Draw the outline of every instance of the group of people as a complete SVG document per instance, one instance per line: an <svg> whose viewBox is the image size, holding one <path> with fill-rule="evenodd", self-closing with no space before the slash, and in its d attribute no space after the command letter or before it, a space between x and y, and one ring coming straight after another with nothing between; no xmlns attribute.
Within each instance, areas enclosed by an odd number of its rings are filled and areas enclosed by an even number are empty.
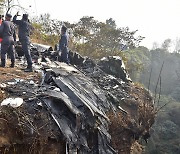
<svg viewBox="0 0 180 154"><path fill-rule="evenodd" d="M15 56L14 45L16 41L16 29L15 25L19 26L18 27L18 33L19 41L20 41L22 45L22 49L26 58L27 62L27 68L23 71L28 72L32 72L32 60L29 47L30 43L30 37L31 25L28 19L28 15L24 13L21 20L17 20L18 12L13 18L12 22L11 20L12 16L11 14L6 14L5 19L1 24L0 29L0 37L2 38L1 47L1 62L0 67L5 67L6 65L6 54L8 53L9 56L11 60L11 65L9 66L13 68L15 65Z"/></svg>
<svg viewBox="0 0 180 154"><path fill-rule="evenodd" d="M1 62L0 67L5 67L6 65L6 54L8 53L9 56L11 60L11 64L10 67L15 67L15 54L14 45L16 41L16 30L15 25L19 26L18 27L18 34L19 40L22 46L22 49L26 58L27 62L27 68L23 71L27 72L31 72L33 71L32 66L32 60L30 50L30 35L32 28L28 18L28 14L23 14L22 18L21 20L17 20L18 12L13 18L11 22L11 18L12 18L11 14L6 14L5 19L6 20L3 20L0 26L0 38L2 38L1 46ZM60 61L69 64L68 51L68 38L66 33L67 29L65 26L62 26L61 31L61 36L59 42L59 50L58 50L60 54Z"/></svg>

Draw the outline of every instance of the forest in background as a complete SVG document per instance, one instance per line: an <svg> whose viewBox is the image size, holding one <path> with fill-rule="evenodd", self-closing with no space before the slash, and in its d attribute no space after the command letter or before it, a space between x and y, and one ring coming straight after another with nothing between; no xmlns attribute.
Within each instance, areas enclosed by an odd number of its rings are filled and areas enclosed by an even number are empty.
<svg viewBox="0 0 180 154"><path fill-rule="evenodd" d="M53 46L58 43L59 39L61 26L66 25L68 29L69 38L69 47L72 51L76 51L84 56L88 56L94 59L99 59L105 56L110 56L114 55L122 57L126 65L128 71L133 81L138 83L150 90L158 102L157 108L161 108L157 114L157 118L152 131L152 135L147 145L145 153L155 154L153 153L165 153L172 154L180 152L179 146L180 142L179 140L180 136L180 117L179 113L180 107L180 66L180 40L178 39L174 41L167 39L160 45L154 42L153 49L150 50L145 47L141 46L141 42L145 37L137 35L138 30L132 30L128 27L118 27L112 18L108 19L104 22L100 22L94 19L94 17L83 17L76 23L72 23L51 19L50 14L45 14L38 17L34 17L31 19L34 29L31 37L33 42L45 44ZM171 52L168 51L172 45L174 46L171 50ZM1 1L4 5L4 0L0 0ZM6 2L12 2L11 0Z"/></svg>
<svg viewBox="0 0 180 154"><path fill-rule="evenodd" d="M145 87L150 90L153 94L158 108L161 110L157 113L157 117L151 133L152 135L147 145L145 153L154 154L154 153L161 154L166 153L170 154L174 154L179 153L180 135L180 94L180 75L179 77L180 71L180 54L176 52L171 53L164 49L163 47L150 50L144 47L138 47L138 48L124 52L125 57L128 59L127 62L129 68L129 72L132 79L135 82L141 83Z"/></svg>

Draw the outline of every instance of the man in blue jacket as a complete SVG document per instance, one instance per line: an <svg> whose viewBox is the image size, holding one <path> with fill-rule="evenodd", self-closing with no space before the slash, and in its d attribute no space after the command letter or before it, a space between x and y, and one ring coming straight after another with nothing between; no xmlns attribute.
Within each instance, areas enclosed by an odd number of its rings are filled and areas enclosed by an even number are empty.
<svg viewBox="0 0 180 154"><path fill-rule="evenodd" d="M27 68L23 71L27 72L31 72L33 71L32 66L32 60L30 50L30 32L32 28L32 27L28 19L28 14L23 14L23 16L21 20L17 20L18 13L13 17L13 21L17 26L18 24L18 29L19 33L18 34L19 40L21 43L23 52L24 52L27 62Z"/></svg>
<svg viewBox="0 0 180 154"><path fill-rule="evenodd" d="M5 21L3 21L0 27L0 33L3 40L1 44L1 65L0 65L1 67L5 67L6 63L6 55L8 52L8 56L9 55L11 59L11 63L10 67L14 67L15 63L14 45L14 41L16 41L15 38L15 27L13 23L11 21L11 17L13 17L9 14L6 14L5 19Z"/></svg>
<svg viewBox="0 0 180 154"><path fill-rule="evenodd" d="M66 33L67 29L65 26L62 26L61 31L61 37L59 41L59 52L61 53L60 60L61 62L65 62L65 63L69 64L68 49L68 38Z"/></svg>

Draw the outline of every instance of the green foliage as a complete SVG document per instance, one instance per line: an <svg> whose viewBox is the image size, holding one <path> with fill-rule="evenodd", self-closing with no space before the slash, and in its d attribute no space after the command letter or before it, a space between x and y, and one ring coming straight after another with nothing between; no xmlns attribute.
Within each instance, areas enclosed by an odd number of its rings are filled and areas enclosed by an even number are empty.
<svg viewBox="0 0 180 154"><path fill-rule="evenodd" d="M40 16L40 19L35 19L32 20L33 29L32 40L35 42L41 43L54 46L56 43L57 45L57 43L59 39L59 34L58 36L60 29L59 31L53 27L56 27L54 26L59 24L54 24L55 22L55 21L50 19L50 15L48 14L43 15L45 16ZM37 20L39 21L37 22L36 20Z"/></svg>
<svg viewBox="0 0 180 154"><path fill-rule="evenodd" d="M130 31L128 27L124 28L117 28L115 21L111 18L107 20L106 21L105 23L95 20L94 17L84 17L79 20L79 22L72 24L69 23L51 19L49 14L43 14L45 15L41 15L39 18L35 18L34 17L33 22L36 27L36 31L38 30L39 31L34 33L36 34L34 38L42 38L42 41L46 40L46 42L50 39L47 39L47 35L52 37L53 42L51 41L50 43L55 43L56 40L57 42L57 36L59 36L61 27L63 24L67 26L70 38L71 43L70 44L71 49L77 51L83 55L95 58L95 59L105 57L103 56L113 55L117 54L125 48L133 48L139 45L139 44L142 40L144 37L141 36L135 37L137 30L135 31Z"/></svg>
<svg viewBox="0 0 180 154"><path fill-rule="evenodd" d="M126 58L127 64L129 70L130 76L133 80L145 85L146 89L149 85L149 80L150 82L150 88L152 92L155 92L155 88L157 84L157 80L159 75L162 64L164 62L163 70L161 74L160 73L161 79L161 95L159 103L155 105L159 108L165 104L170 103L164 107L158 112L155 124L154 123L153 130L150 140L146 148L146 154L151 154L155 153L160 154L166 153L173 154L179 153L180 149L179 146L180 142L179 138L180 138L180 98L179 93L180 95L180 85L179 81L180 79L178 74L180 74L180 54L176 53L170 53L164 48L159 48L150 51L145 48L140 47L135 49L124 52L123 53ZM160 90L160 86L158 83L157 96ZM149 79L151 73L151 80ZM152 72L150 71L152 67Z"/></svg>
<svg viewBox="0 0 180 154"><path fill-rule="evenodd" d="M163 49L168 52L168 48L170 47L172 41L170 40L172 39L167 39L163 42L162 46L162 50Z"/></svg>
<svg viewBox="0 0 180 154"><path fill-rule="evenodd" d="M107 20L106 19L106 23L99 22L92 17L82 17L79 22L72 27L73 37L74 35L74 41L78 43L76 47L76 51L77 50L81 53L94 58L102 58L103 56L110 55L114 55L123 50L124 46L126 48L132 48L138 46L141 41L144 38L140 36L136 38L135 35L137 31L130 31L128 27L124 28L117 28L116 25L115 21L111 18Z"/></svg>
<svg viewBox="0 0 180 154"><path fill-rule="evenodd" d="M180 100L180 94L179 96L180 90L180 81L179 83L180 77L180 54L176 53L172 53L166 52L166 50L162 48L158 48L154 50L150 50L150 52L147 48L143 47L139 47L132 50L128 50L123 52L123 57L125 57L125 60L128 71L130 75L130 76L134 82L140 82L145 85L146 88L150 87L150 89L154 94L157 83L159 75L160 74L161 78L161 94L168 95L172 97L177 100ZM157 92L159 92L160 90L160 82L157 87ZM160 73L160 71L163 63L164 63L161 74Z"/></svg>
<svg viewBox="0 0 180 154"><path fill-rule="evenodd" d="M180 139L179 141L180 135L180 112L179 114L180 108L180 102L177 102L170 97L163 95L161 98L160 104L162 107L162 105L167 103L169 102L171 103L161 109L157 116L156 121L152 129L153 129L153 133L151 133L151 138L146 148L146 154L150 154L154 152L155 151L160 154L167 153L174 154L178 153L179 149Z"/></svg>
<svg viewBox="0 0 180 154"><path fill-rule="evenodd" d="M130 76L133 80L145 85L146 89L149 85L150 80L150 89L154 94L157 83L157 80L160 74L161 77L161 85L158 84L157 95L160 91L161 86L161 95L160 99L159 104L156 104L158 108L168 103L170 103L164 107L158 112L157 116L156 121L152 129L150 141L146 147L145 154L155 154L153 153L161 154L166 153L170 154L174 154L179 153L180 149L179 147L180 143L180 112L180 81L180 56L177 52L173 53L168 53L168 49L170 41L166 40L161 48L157 48L150 51L143 47L136 48L132 50L130 50L123 52L123 57L126 57L126 65L128 68ZM164 61L163 69L161 75L160 70ZM151 73L151 78L149 81L150 75ZM152 73L151 71L152 68Z"/></svg>
<svg viewBox="0 0 180 154"><path fill-rule="evenodd" d="M150 63L150 59L151 55L148 49L144 47L140 47L142 46L139 47L134 49L128 50L123 52L123 57L125 57L125 63L127 67L127 69L133 81L135 81L139 82L140 80L140 76L143 70L147 69L146 68Z"/></svg>
<svg viewBox="0 0 180 154"><path fill-rule="evenodd" d="M40 17L33 18L32 21L34 24L38 24L41 25L41 33L46 33L48 35L58 35L60 34L60 30L62 25L62 22L57 20L52 19L50 18L50 14L43 14L45 15L40 15Z"/></svg>

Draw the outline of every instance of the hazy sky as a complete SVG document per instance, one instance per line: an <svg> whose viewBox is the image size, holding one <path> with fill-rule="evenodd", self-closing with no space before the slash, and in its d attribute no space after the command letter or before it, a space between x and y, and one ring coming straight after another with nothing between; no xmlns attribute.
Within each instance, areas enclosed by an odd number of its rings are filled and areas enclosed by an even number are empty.
<svg viewBox="0 0 180 154"><path fill-rule="evenodd" d="M19 0L20 4L24 7L29 9L27 10L34 15L38 14L37 15L45 13L49 13L53 19L58 19L64 21L74 22L78 21L81 17L86 16L94 16L97 20L101 21L105 21L107 19L112 18L115 20L118 27L122 27L129 26L130 30L134 30L139 29L138 34L146 37L144 41L140 44L150 48L155 41L161 44L165 39L170 38L174 40L178 37L180 39L180 0Z"/></svg>

